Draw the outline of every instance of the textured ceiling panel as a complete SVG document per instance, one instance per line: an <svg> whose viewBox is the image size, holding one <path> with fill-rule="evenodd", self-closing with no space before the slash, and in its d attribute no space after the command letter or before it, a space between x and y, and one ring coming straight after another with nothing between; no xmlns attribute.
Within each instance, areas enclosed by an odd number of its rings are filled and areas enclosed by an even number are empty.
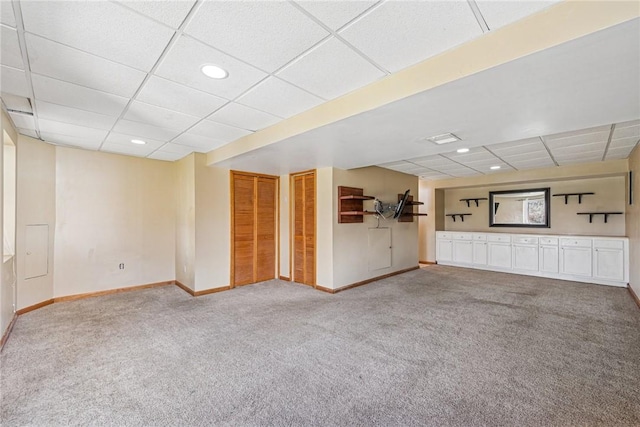
<svg viewBox="0 0 640 427"><path fill-rule="evenodd" d="M335 31L364 12L378 2L376 1L361 1L357 0L349 1L337 1L299 0L295 2L328 27Z"/></svg>
<svg viewBox="0 0 640 427"><path fill-rule="evenodd" d="M6 25L13 27L16 27L16 23L11 2L7 1L0 1L0 23Z"/></svg>
<svg viewBox="0 0 640 427"><path fill-rule="evenodd" d="M490 30L494 30L501 27L509 24L546 8L558 2L558 0L552 1L542 1L538 0L534 1L513 1L475 0Z"/></svg>
<svg viewBox="0 0 640 427"><path fill-rule="evenodd" d="M386 75L346 45L337 39L333 37L314 48L303 56L292 63L279 72L278 76L326 99L332 99L364 86Z"/></svg>
<svg viewBox="0 0 640 427"><path fill-rule="evenodd" d="M23 97L28 97L29 95L28 87L25 72L22 70L4 66L0 66L0 87L3 93L8 93Z"/></svg>
<svg viewBox="0 0 640 427"><path fill-rule="evenodd" d="M42 131L41 130L40 135L45 141L50 142L57 144L92 150L97 150L102 143L102 139L91 139L84 137L80 137L67 135L63 135Z"/></svg>
<svg viewBox="0 0 640 427"><path fill-rule="evenodd" d="M105 142L100 149L101 151L133 156L145 157L153 152L155 149L146 145L137 145L129 143L127 144L121 144L110 142Z"/></svg>
<svg viewBox="0 0 640 427"><path fill-rule="evenodd" d="M29 99L28 98L6 93L2 92L2 100L8 109L15 110L23 112L32 112L32 107Z"/></svg>
<svg viewBox="0 0 640 427"><path fill-rule="evenodd" d="M104 130L92 128L54 121L46 119L39 119L39 125L41 132L52 133L60 135L66 135L79 138L85 138L88 140L102 140L106 137L108 132Z"/></svg>
<svg viewBox="0 0 640 427"><path fill-rule="evenodd" d="M90 1L84 2L52 0L48 1L31 1L21 2L22 12L25 30L96 55L146 71L150 70L160 56L173 34L172 30L164 26L112 2L102 1Z"/></svg>
<svg viewBox="0 0 640 427"><path fill-rule="evenodd" d="M213 121L252 131L255 131L269 126L279 122L282 118L236 103L231 103L226 105L214 113L209 118Z"/></svg>
<svg viewBox="0 0 640 427"><path fill-rule="evenodd" d="M172 142L180 144L191 147L195 150L194 151L205 153L226 144L226 142L207 137L196 135L189 133L184 133L178 137Z"/></svg>
<svg viewBox="0 0 640 427"><path fill-rule="evenodd" d="M199 118L174 111L144 103L135 100L130 106L127 112L123 118L127 120L139 122L169 129L184 130L196 123Z"/></svg>
<svg viewBox="0 0 640 427"><path fill-rule="evenodd" d="M35 74L32 74L32 82L36 99L52 103L113 116L119 116L127 104L129 99L115 95L103 92Z"/></svg>
<svg viewBox="0 0 640 427"><path fill-rule="evenodd" d="M131 146L135 148L139 148L139 151L145 151L146 149L147 154L161 147L166 142L145 138L146 144L135 144L131 143L131 140L138 139L135 135L119 134L121 133L111 132L105 140L105 144L113 144L127 146Z"/></svg>
<svg viewBox="0 0 640 427"><path fill-rule="evenodd" d="M328 32L305 15L294 6L286 2L223 2L211 1L202 4L191 21L186 27L185 32L227 53L269 72L274 71L299 55L326 36Z"/></svg>
<svg viewBox="0 0 640 427"><path fill-rule="evenodd" d="M145 84L143 88L137 96L136 99L143 102L201 118L207 116L227 102L225 99L158 77L152 76Z"/></svg>
<svg viewBox="0 0 640 427"><path fill-rule="evenodd" d="M34 117L31 115L23 114L9 113L12 120L16 127L28 129L33 130L35 129L35 124Z"/></svg>
<svg viewBox="0 0 640 427"><path fill-rule="evenodd" d="M267 74L230 56L183 35L175 44L156 71L157 75L193 88L201 90L228 99L233 99L267 76ZM223 68L229 73L228 77L220 80L207 77L201 71L201 67L206 64L212 64Z"/></svg>
<svg viewBox="0 0 640 427"><path fill-rule="evenodd" d="M170 1L164 0L144 1L136 0L134 1L120 1L120 3L141 13L151 18L177 29L180 26L195 3L195 1L191 0Z"/></svg>
<svg viewBox="0 0 640 427"><path fill-rule="evenodd" d="M80 126L89 124L96 129L111 130L118 117L105 115L54 104L38 100L36 104L39 118L43 119L47 119L64 123L74 124Z"/></svg>
<svg viewBox="0 0 640 427"><path fill-rule="evenodd" d="M26 34L26 39L31 70L32 72L105 92L127 97L132 97L146 76L144 72L71 48L31 34Z"/></svg>
<svg viewBox="0 0 640 427"><path fill-rule="evenodd" d="M126 120L119 120L114 127L113 130L120 133L134 135L142 139L149 138L162 141L166 141L171 139L178 135L181 131L168 129L152 125Z"/></svg>
<svg viewBox="0 0 640 427"><path fill-rule="evenodd" d="M175 161L180 159L188 154L193 151L192 149L188 148L189 153L173 153L159 150L149 155L148 158L151 159L166 161Z"/></svg>
<svg viewBox="0 0 640 427"><path fill-rule="evenodd" d="M20 69L24 69L24 67L18 39L17 31L15 29L4 26L0 26L0 45L1 49L0 64Z"/></svg>
<svg viewBox="0 0 640 427"><path fill-rule="evenodd" d="M189 130L189 133L201 136L207 137L226 142L230 142L252 133L252 132L232 126L207 120L202 121Z"/></svg>
<svg viewBox="0 0 640 427"><path fill-rule="evenodd" d="M389 71L395 72L414 64L481 35L482 32L468 4L464 2L388 1L355 21L340 31L340 35Z"/></svg>
<svg viewBox="0 0 640 427"><path fill-rule="evenodd" d="M324 101L320 98L279 79L274 77L269 77L236 100L237 102L281 117L288 118L319 105Z"/></svg>

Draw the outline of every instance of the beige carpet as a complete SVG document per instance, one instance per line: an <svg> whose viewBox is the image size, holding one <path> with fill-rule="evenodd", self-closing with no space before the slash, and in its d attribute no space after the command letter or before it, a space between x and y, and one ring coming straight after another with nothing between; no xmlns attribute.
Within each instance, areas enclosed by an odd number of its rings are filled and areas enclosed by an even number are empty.
<svg viewBox="0 0 640 427"><path fill-rule="evenodd" d="M495 426L640 426L640 311L625 289L447 267L432 266L330 296L302 285L273 281L196 298L173 286L51 305L20 317L1 356L1 426L98 425L218 425L241 426L266 425Z"/></svg>

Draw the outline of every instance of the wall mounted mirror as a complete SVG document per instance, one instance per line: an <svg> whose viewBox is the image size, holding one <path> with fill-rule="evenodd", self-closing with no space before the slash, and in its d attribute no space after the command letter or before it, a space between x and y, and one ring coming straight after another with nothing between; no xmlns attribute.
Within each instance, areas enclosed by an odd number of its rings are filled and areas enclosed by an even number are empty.
<svg viewBox="0 0 640 427"><path fill-rule="evenodd" d="M542 188L540 189L530 189L518 190L496 191L489 193L489 209L490 227L515 227L546 228L550 227L550 188Z"/></svg>

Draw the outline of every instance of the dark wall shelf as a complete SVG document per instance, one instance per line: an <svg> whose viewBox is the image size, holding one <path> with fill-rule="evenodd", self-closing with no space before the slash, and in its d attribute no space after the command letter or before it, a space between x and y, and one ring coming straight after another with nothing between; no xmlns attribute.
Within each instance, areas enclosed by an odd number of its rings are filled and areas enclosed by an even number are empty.
<svg viewBox="0 0 640 427"><path fill-rule="evenodd" d="M413 206L417 206L425 204L423 202L415 201L413 200L413 196L409 194L407 201L401 214L399 218L398 217L398 222L413 222L413 216L427 216L427 213L413 213ZM403 194L398 194L398 202L402 201Z"/></svg>
<svg viewBox="0 0 640 427"><path fill-rule="evenodd" d="M608 216L611 215L621 215L624 213L622 212L580 212L582 213L577 213L577 215L589 215L589 223L592 223L593 217L595 215L603 215L604 219L604 223L608 223Z"/></svg>
<svg viewBox="0 0 640 427"><path fill-rule="evenodd" d="M596 193L592 192L581 192L577 193L563 193L553 194L554 197L564 197L565 201L565 204L568 204L568 200L570 196L577 196L578 200L579 205L582 201L582 197L585 195L593 195Z"/></svg>
<svg viewBox="0 0 640 427"><path fill-rule="evenodd" d="M360 223L364 222L363 215L373 215L375 212L364 210L363 203L366 200L372 200L376 197L363 195L363 189L354 187L338 186L338 223Z"/></svg>
<svg viewBox="0 0 640 427"><path fill-rule="evenodd" d="M479 207L479 201L482 200L488 200L488 198L464 198L459 201L466 202L468 207L471 207L470 204L471 201L474 201L476 205L476 207Z"/></svg>
<svg viewBox="0 0 640 427"><path fill-rule="evenodd" d="M456 213L454 214L446 214L446 216L452 217L453 221L456 222L456 217L460 217L461 221L464 222L464 217L472 215L471 213Z"/></svg>

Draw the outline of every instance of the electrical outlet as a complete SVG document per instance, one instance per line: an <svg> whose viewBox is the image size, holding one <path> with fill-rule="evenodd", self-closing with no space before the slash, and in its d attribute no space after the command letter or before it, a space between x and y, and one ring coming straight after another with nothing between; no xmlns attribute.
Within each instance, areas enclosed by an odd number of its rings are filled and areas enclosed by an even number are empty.
<svg viewBox="0 0 640 427"><path fill-rule="evenodd" d="M184 273L188 272L187 271L187 267L188 266L184 265L183 268Z"/></svg>
<svg viewBox="0 0 640 427"><path fill-rule="evenodd" d="M119 269L122 270L126 269L125 268L125 264L124 263L120 263L119 265Z"/></svg>

